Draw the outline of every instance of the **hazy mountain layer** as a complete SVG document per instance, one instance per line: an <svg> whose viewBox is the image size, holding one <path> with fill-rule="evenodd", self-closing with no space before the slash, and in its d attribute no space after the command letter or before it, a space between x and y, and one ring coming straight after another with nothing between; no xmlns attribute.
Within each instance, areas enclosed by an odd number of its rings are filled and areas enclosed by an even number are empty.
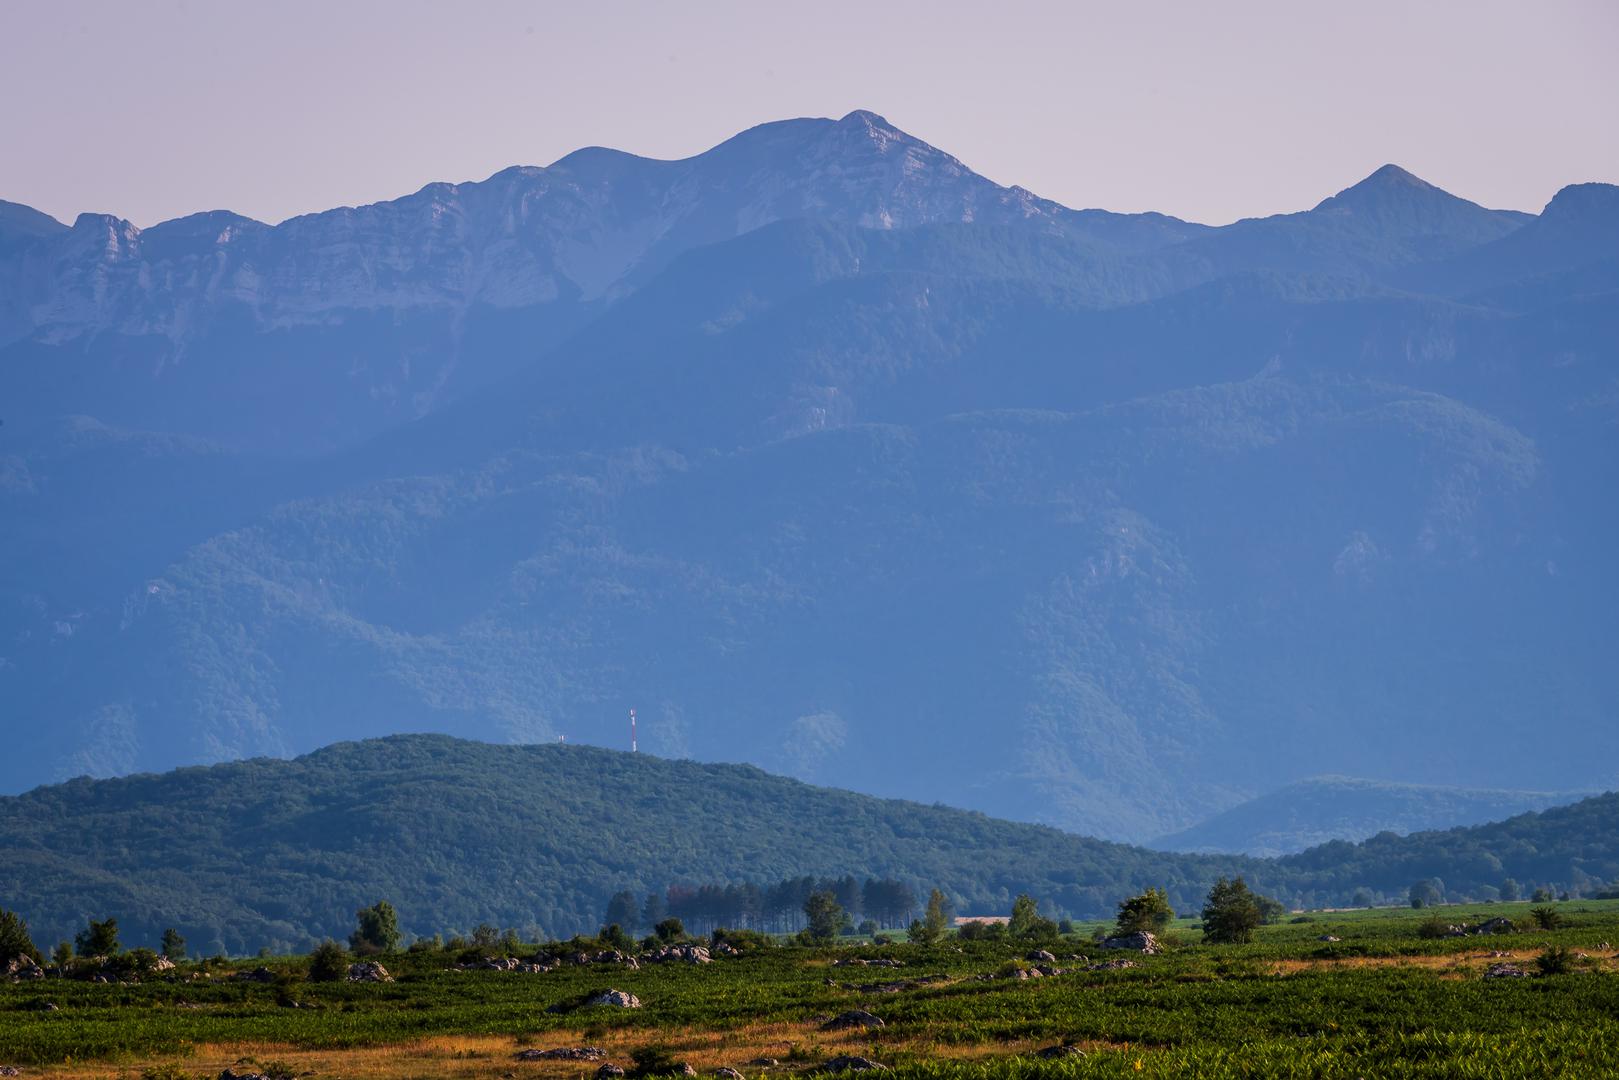
<svg viewBox="0 0 1619 1080"><path fill-rule="evenodd" d="M865 113L766 126L683 163L586 150L552 166L270 226L211 216L136 231L0 208L0 302L11 343L1 353L0 698L20 721L0 786L306 750L333 740L411 731L623 745L626 709L641 711L644 745L670 755L749 760L808 779L1141 841L1191 826L1264 790L1324 771L1493 788L1602 789L1614 779L1619 679L1605 644L1619 637L1610 539L1619 525L1619 312L1613 187L1571 186L1538 217L1483 209L1388 166L1309 211L1217 228L1067 209L991 182ZM1502 752L1550 723L1581 755Z"/></svg>
<svg viewBox="0 0 1619 1080"><path fill-rule="evenodd" d="M1406 833L1479 824L1574 802L1591 793L1475 789L1391 783L1328 775L1294 783L1228 810L1191 828L1157 839L1151 846L1169 851L1218 852L1270 856L1295 853L1334 840L1359 841L1383 832Z"/></svg>

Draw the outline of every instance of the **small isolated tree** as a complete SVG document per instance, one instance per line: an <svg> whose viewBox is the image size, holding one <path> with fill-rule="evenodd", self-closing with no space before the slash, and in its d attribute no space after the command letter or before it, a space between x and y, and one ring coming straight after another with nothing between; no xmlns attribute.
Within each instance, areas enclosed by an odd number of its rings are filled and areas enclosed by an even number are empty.
<svg viewBox="0 0 1619 1080"><path fill-rule="evenodd" d="M36 963L42 962L42 957L32 940L25 921L20 915L0 908L0 965L5 965L21 957L26 957Z"/></svg>
<svg viewBox="0 0 1619 1080"><path fill-rule="evenodd" d="M1411 886L1408 894L1410 905L1413 909L1420 909L1439 905L1443 900L1443 890L1441 884L1435 879L1430 878L1417 881Z"/></svg>
<svg viewBox="0 0 1619 1080"><path fill-rule="evenodd" d="M1251 940L1253 930L1261 923L1261 912L1255 896L1248 887L1243 877L1239 876L1233 880L1220 878L1209 893L1201 913L1205 941L1222 944L1246 943Z"/></svg>
<svg viewBox="0 0 1619 1080"><path fill-rule="evenodd" d="M654 934L659 941L666 943L677 941L685 937L686 932L681 920L676 917L669 917L659 921L654 927Z"/></svg>
<svg viewBox="0 0 1619 1080"><path fill-rule="evenodd" d="M940 940L948 928L950 917L948 903L943 893L935 887L930 893L923 918L912 922L908 932L911 941L924 945L933 944Z"/></svg>
<svg viewBox="0 0 1619 1080"><path fill-rule="evenodd" d="M474 948L493 949L500 943L501 934L499 928L491 924L483 923L473 929L470 940Z"/></svg>
<svg viewBox="0 0 1619 1080"><path fill-rule="evenodd" d="M75 936L75 948L80 957L107 957L117 955L121 949L116 919L110 918L100 922L91 920L85 929Z"/></svg>
<svg viewBox="0 0 1619 1080"><path fill-rule="evenodd" d="M72 945L66 941L61 941L55 948L52 955L52 964L59 969L66 969L71 962L73 957Z"/></svg>
<svg viewBox="0 0 1619 1080"><path fill-rule="evenodd" d="M1015 938L1050 938L1056 936L1056 926L1055 922L1040 915L1036 901L1026 894L1021 894L1015 899L1008 924L1008 933Z"/></svg>
<svg viewBox="0 0 1619 1080"><path fill-rule="evenodd" d="M318 946L310 955L310 964L307 978L312 982L333 982L340 981L346 977L349 959L343 948L334 941L328 940Z"/></svg>
<svg viewBox="0 0 1619 1080"><path fill-rule="evenodd" d="M1116 924L1116 933L1125 935L1143 931L1159 933L1176 917L1165 891L1158 888L1150 888L1143 893L1119 903Z"/></svg>
<svg viewBox="0 0 1619 1080"><path fill-rule="evenodd" d="M1375 899L1370 890L1365 887L1360 887L1355 890L1351 900L1351 905L1358 908L1370 908L1374 906Z"/></svg>
<svg viewBox="0 0 1619 1080"><path fill-rule="evenodd" d="M803 910L807 920L806 933L810 938L821 941L832 940L843 926L846 916L844 909L837 901L836 894L830 890L820 890L811 893L804 903Z"/></svg>
<svg viewBox="0 0 1619 1080"><path fill-rule="evenodd" d="M1269 925L1279 922L1287 913L1289 909L1280 901L1267 895L1255 894L1255 900L1260 912L1262 924Z"/></svg>
<svg viewBox="0 0 1619 1080"><path fill-rule="evenodd" d="M186 955L186 940L176 929L171 927L164 931L161 938L161 954L172 961L179 961L184 959Z"/></svg>
<svg viewBox="0 0 1619 1080"><path fill-rule="evenodd" d="M1550 903L1554 901L1555 897L1550 889L1543 886L1535 889L1531 897L1532 902L1537 903Z"/></svg>
<svg viewBox="0 0 1619 1080"><path fill-rule="evenodd" d="M393 952L398 948L401 938L396 911L388 901L382 900L371 907L356 911L358 926L350 938L350 946L356 952Z"/></svg>
<svg viewBox="0 0 1619 1080"><path fill-rule="evenodd" d="M605 914L605 923L616 924L632 934L640 925L641 913L640 906L633 894L628 891L620 891L612 896L607 906Z"/></svg>
<svg viewBox="0 0 1619 1080"><path fill-rule="evenodd" d="M1522 898L1522 892L1520 884L1513 878L1504 879L1500 887L1500 900L1509 902L1518 901Z"/></svg>

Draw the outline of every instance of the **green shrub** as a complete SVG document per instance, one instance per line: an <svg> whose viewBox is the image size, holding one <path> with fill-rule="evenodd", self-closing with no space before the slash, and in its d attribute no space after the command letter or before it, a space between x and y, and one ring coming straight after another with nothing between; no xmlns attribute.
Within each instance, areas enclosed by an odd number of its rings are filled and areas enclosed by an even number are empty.
<svg viewBox="0 0 1619 1080"><path fill-rule="evenodd" d="M651 1045L639 1048L631 1052L632 1067L627 1074L631 1077L645 1077L664 1076L678 1073L683 1070L683 1064L675 1059L666 1047L659 1045Z"/></svg>
<svg viewBox="0 0 1619 1080"><path fill-rule="evenodd" d="M1546 976L1566 974L1574 970L1574 955L1568 948L1561 946L1550 946L1536 957L1534 962L1539 974Z"/></svg>
<svg viewBox="0 0 1619 1080"><path fill-rule="evenodd" d="M142 1069L139 1080L197 1080L193 1075L174 1063L163 1063L148 1066Z"/></svg>
<svg viewBox="0 0 1619 1080"><path fill-rule="evenodd" d="M347 977L349 958L344 949L334 941L328 940L319 945L311 954L307 978L312 982L333 982L340 981Z"/></svg>
<svg viewBox="0 0 1619 1080"><path fill-rule="evenodd" d="M1559 929L1564 923L1564 917L1555 909L1548 906L1538 906L1531 909L1530 914L1538 928L1549 931Z"/></svg>

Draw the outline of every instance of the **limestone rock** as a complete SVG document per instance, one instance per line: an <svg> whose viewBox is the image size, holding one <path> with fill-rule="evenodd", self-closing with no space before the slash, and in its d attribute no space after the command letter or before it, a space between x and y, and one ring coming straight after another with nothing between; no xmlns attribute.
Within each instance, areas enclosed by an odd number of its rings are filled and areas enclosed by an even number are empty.
<svg viewBox="0 0 1619 1080"><path fill-rule="evenodd" d="M636 996L630 993L616 989L609 989L591 996L586 1002L586 1006L603 1006L619 1008L639 1008L643 1005Z"/></svg>
<svg viewBox="0 0 1619 1080"><path fill-rule="evenodd" d="M1100 947L1107 949L1136 951L1148 955L1156 955L1162 953L1162 947L1155 935L1147 931L1137 931L1132 933L1110 937L1100 943Z"/></svg>

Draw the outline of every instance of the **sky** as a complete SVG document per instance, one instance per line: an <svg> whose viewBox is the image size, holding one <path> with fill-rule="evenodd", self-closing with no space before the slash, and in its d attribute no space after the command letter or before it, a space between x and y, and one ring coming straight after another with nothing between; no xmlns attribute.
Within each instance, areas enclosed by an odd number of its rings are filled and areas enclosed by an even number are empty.
<svg viewBox="0 0 1619 1080"><path fill-rule="evenodd" d="M296 0L0 0L0 198L30 204L68 222L81 211L116 213L142 226L203 209L230 209L264 220L400 196L433 181L479 180L511 164L547 164L584 145L604 145L659 158L689 157L758 122L869 109L1002 184L1017 184L1073 207L1160 211L1211 223L1308 207L1390 161L1483 205L1536 211L1568 182L1619 180L1619 3L1612 0L1419 0L1028 3L1020 1L611 2Z"/></svg>

